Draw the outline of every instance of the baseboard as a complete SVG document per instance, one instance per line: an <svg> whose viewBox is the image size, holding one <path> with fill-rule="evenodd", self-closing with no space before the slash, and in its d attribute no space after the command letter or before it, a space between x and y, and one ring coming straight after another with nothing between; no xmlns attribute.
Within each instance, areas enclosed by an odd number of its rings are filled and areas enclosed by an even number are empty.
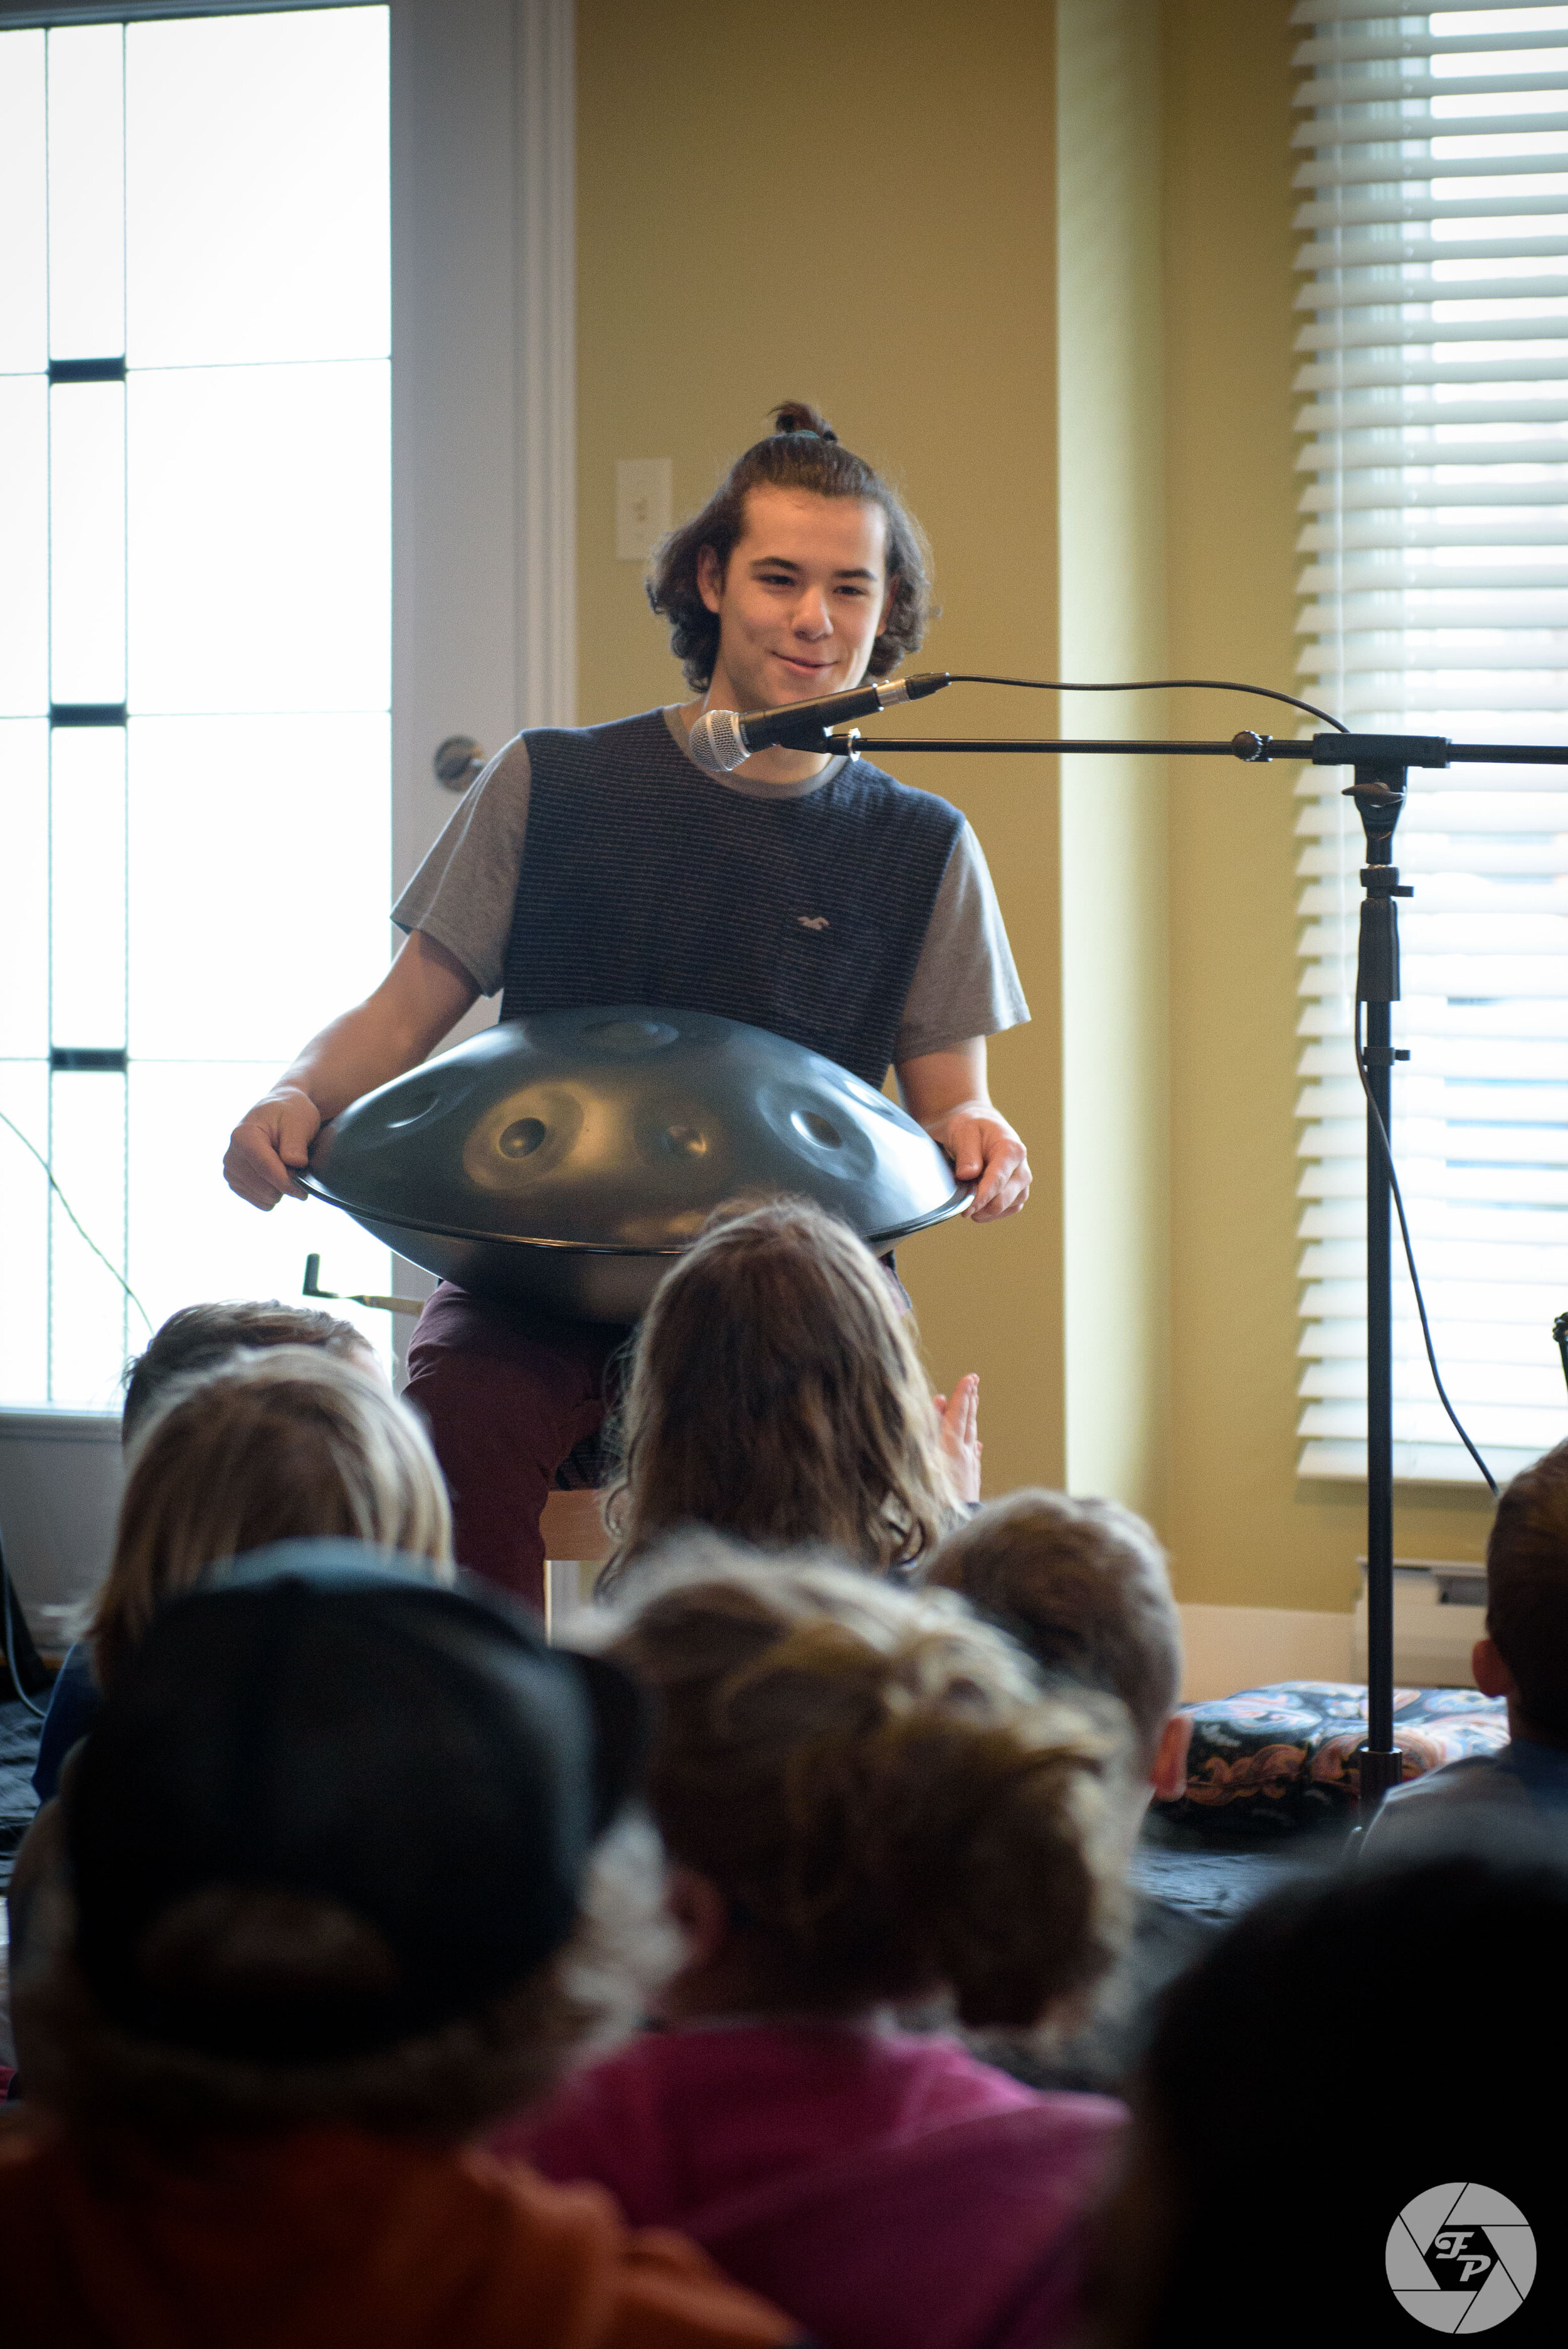
<svg viewBox="0 0 1568 2349"><path fill-rule="evenodd" d="M1284 1679L1349 1680L1357 1677L1352 1668L1354 1619L1351 1613L1206 1604L1180 1605L1185 1651L1183 1701L1201 1702Z"/></svg>

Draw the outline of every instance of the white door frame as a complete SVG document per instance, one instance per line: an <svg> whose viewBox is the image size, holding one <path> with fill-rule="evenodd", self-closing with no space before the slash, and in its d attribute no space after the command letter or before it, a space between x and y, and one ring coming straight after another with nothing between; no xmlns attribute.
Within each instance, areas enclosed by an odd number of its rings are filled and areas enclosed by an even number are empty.
<svg viewBox="0 0 1568 2349"><path fill-rule="evenodd" d="M575 719L574 16L573 0L391 0L394 877L402 886L451 812L454 799L432 777L431 754L444 736L466 732L492 752L523 725L572 724Z"/></svg>
<svg viewBox="0 0 1568 2349"><path fill-rule="evenodd" d="M392 411L393 415L393 874L400 890L457 804L431 771L437 743L465 733L491 753L524 726L573 724L576 708L574 0L391 0ZM429 1275L395 1256L396 1293L423 1298L434 1285ZM454 1040L492 1022L498 1005L481 1000L454 1033ZM401 1316L395 1322L399 1374L412 1322Z"/></svg>

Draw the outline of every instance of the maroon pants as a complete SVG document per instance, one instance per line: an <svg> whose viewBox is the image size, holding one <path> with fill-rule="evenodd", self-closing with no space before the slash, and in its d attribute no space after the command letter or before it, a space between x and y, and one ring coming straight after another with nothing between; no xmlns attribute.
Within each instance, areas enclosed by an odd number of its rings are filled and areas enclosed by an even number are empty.
<svg viewBox="0 0 1568 2349"><path fill-rule="evenodd" d="M598 1432L605 1417L610 1367L629 1334L625 1327L562 1319L524 1307L489 1302L444 1281L425 1306L408 1347L408 1396L427 1423L451 1495L457 1562L543 1610L544 1550L539 1520L558 1473L575 1448Z"/></svg>

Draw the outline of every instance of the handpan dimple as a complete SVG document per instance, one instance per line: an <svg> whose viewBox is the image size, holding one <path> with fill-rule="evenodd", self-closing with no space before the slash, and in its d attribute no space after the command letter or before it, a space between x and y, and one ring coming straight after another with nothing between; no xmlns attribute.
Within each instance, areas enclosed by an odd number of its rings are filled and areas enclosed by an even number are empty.
<svg viewBox="0 0 1568 2349"><path fill-rule="evenodd" d="M401 1106L397 1114L387 1120L391 1130L401 1130L420 1122L439 1105L439 1094L436 1090L428 1088L412 1095Z"/></svg>
<svg viewBox="0 0 1568 2349"><path fill-rule="evenodd" d="M615 1052L651 1051L679 1040L679 1029L655 1018L619 1014L590 1022L581 1032L583 1040L596 1049Z"/></svg>
<svg viewBox="0 0 1568 2349"><path fill-rule="evenodd" d="M534 1117L527 1117L514 1122L503 1130L498 1139L497 1147L504 1156L514 1159L531 1155L542 1146L547 1138L547 1129L543 1122Z"/></svg>
<svg viewBox="0 0 1568 2349"><path fill-rule="evenodd" d="M707 1139L699 1127L688 1124L674 1123L665 1128L661 1138L664 1146L672 1155L688 1158L699 1158L706 1154L708 1145Z"/></svg>
<svg viewBox="0 0 1568 2349"><path fill-rule="evenodd" d="M831 1061L768 1031L711 1013L637 1007L596 1007L536 1015L497 1026L355 1102L318 1135L304 1183L412 1260L475 1291L590 1319L634 1319L672 1258L691 1244L710 1213L727 1200L794 1195L818 1200L877 1247L958 1213L970 1195L932 1139L894 1103Z"/></svg>

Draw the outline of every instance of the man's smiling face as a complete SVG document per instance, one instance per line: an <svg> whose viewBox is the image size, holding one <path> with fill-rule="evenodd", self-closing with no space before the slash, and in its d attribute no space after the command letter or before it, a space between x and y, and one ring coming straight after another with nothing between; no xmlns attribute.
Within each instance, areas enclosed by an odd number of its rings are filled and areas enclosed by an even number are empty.
<svg viewBox="0 0 1568 2349"><path fill-rule="evenodd" d="M886 522L879 504L849 498L830 499L810 492L763 485L747 492L744 530L722 574L711 548L701 550L698 585L705 603L720 619L720 638L707 704L743 711L818 698L860 683L891 604L892 589L886 574Z"/></svg>

